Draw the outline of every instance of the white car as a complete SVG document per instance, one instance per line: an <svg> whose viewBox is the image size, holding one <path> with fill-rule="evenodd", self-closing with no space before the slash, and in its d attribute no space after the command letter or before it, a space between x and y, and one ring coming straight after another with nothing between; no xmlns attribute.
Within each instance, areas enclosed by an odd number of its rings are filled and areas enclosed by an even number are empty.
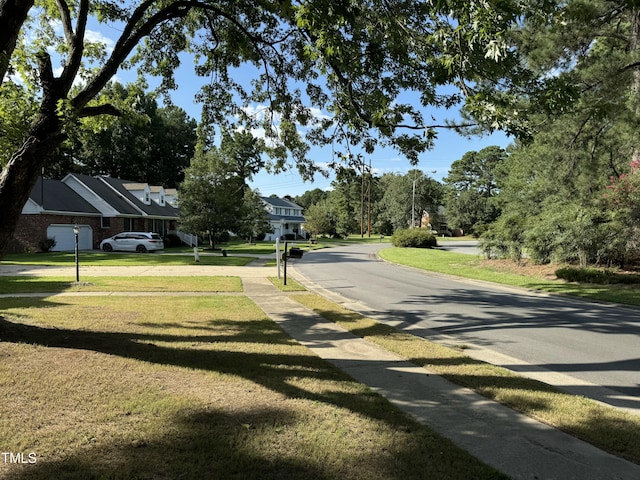
<svg viewBox="0 0 640 480"><path fill-rule="evenodd" d="M100 249L106 252L117 251L129 251L143 253L150 251L164 250L164 244L162 239L159 234L148 232L123 232L104 240L100 244Z"/></svg>

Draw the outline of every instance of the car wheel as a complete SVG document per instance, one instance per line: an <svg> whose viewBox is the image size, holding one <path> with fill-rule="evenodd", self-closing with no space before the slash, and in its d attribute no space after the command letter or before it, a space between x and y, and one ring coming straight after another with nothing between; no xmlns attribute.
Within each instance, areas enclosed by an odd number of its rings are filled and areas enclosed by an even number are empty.
<svg viewBox="0 0 640 480"><path fill-rule="evenodd" d="M113 250L112 246L108 243L107 243L103 245L103 251L107 252L111 252Z"/></svg>
<svg viewBox="0 0 640 480"><path fill-rule="evenodd" d="M136 252L141 253L145 253L147 250L145 246L143 245L138 245L136 248Z"/></svg>

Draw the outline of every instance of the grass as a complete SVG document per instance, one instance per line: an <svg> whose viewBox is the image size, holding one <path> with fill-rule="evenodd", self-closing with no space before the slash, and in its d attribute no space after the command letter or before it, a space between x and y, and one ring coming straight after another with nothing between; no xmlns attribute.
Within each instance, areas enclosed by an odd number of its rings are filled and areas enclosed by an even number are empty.
<svg viewBox="0 0 640 480"><path fill-rule="evenodd" d="M329 320L337 323L353 333L403 357L458 384L472 389L481 394L580 438L600 448L640 464L640 417L609 407L588 399L563 393L553 387L538 381L518 376L509 370L491 365L468 357L460 350L443 346L409 334L397 331L392 327L374 321L337 305L317 295L308 293L294 296L296 300Z"/></svg>
<svg viewBox="0 0 640 480"><path fill-rule="evenodd" d="M4 276L0 276L0 292L11 294L15 293L94 292L104 292L108 291L119 292L133 291L138 292L242 292L242 285L239 277L201 277L197 276L185 277L83 277L80 283L70 281L68 277Z"/></svg>
<svg viewBox="0 0 640 480"><path fill-rule="evenodd" d="M638 285L600 285L571 283L563 281L544 278L539 278L517 273L515 266L512 272L506 271L498 266L471 255L430 249L398 248L386 248L379 252L380 257L388 261L429 271L518 287L558 294L570 295L582 298L600 301L640 306L640 298Z"/></svg>
<svg viewBox="0 0 640 480"><path fill-rule="evenodd" d="M498 479L504 477L391 406L386 400L359 384L288 337L245 296L183 296L0 298L0 445L3 452L36 453L37 463L21 465L0 462L0 479L158 478L327 479Z"/></svg>
<svg viewBox="0 0 640 480"><path fill-rule="evenodd" d="M220 253L212 254L200 253L200 262L195 262L193 253L150 253L144 254L122 253L80 252L79 257L80 266L119 266L156 265L205 265L228 266L243 266L253 261L255 257L235 256L223 257ZM13 264L47 266L71 266L75 264L74 253L64 252L48 252L44 253L6 254L0 264Z"/></svg>
<svg viewBox="0 0 640 480"><path fill-rule="evenodd" d="M287 276L287 285L284 285L284 277L279 278L277 277L269 277L270 281L283 292L293 292L306 291L306 288L295 280Z"/></svg>

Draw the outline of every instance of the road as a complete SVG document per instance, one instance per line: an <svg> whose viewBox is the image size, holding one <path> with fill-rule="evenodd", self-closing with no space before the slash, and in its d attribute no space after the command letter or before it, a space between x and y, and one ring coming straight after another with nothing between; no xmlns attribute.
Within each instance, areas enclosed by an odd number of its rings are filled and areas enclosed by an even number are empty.
<svg viewBox="0 0 640 480"><path fill-rule="evenodd" d="M307 253L302 259L293 262L292 269L321 290L353 309L412 333L450 345L464 345L469 355L541 380L571 392L599 400L640 414L640 310L524 291L481 282L467 281L393 265L378 259L375 252L389 244L345 246Z"/></svg>

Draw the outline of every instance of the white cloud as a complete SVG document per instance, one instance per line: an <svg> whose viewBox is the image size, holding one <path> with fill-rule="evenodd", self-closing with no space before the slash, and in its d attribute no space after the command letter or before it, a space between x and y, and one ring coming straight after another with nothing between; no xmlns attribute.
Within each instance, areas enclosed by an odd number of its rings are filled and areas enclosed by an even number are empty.
<svg viewBox="0 0 640 480"><path fill-rule="evenodd" d="M104 45L108 55L112 52L116 42L112 39L106 36L100 32L92 30L87 30L85 34L85 40L89 42L96 43L100 43Z"/></svg>
<svg viewBox="0 0 640 480"><path fill-rule="evenodd" d="M309 109L311 113L313 118L320 120L328 119L332 119L329 115L324 114L320 109L313 107Z"/></svg>

